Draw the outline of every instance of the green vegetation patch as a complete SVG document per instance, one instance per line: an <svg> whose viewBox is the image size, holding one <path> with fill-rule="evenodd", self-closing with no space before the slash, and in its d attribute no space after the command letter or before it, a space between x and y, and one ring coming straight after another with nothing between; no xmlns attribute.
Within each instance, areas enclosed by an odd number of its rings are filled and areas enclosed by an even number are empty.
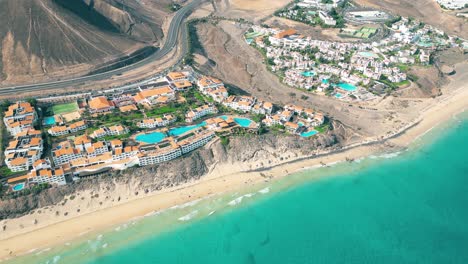
<svg viewBox="0 0 468 264"><path fill-rule="evenodd" d="M73 103L68 103L64 104L54 105L52 108L54 114L61 114L70 113L78 110L79 108L77 103L75 102L71 102Z"/></svg>

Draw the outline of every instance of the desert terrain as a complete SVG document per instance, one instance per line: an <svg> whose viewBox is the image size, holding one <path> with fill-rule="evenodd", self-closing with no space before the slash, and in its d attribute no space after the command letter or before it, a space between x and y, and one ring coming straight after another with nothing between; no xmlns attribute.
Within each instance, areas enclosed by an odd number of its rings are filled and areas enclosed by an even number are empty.
<svg viewBox="0 0 468 264"><path fill-rule="evenodd" d="M0 29L0 85L20 84L83 75L93 69L150 45L158 45L163 36L162 26L169 12L166 7L169 2L165 1L151 1L133 2L127 5L121 1L109 0L90 1L86 0L73 1L55 0L8 0L3 2L0 11L0 20L3 25Z"/></svg>
<svg viewBox="0 0 468 264"><path fill-rule="evenodd" d="M359 5L367 7L371 7L385 10L398 15L417 18L426 23L440 28L449 34L454 34L466 39L468 36L468 24L466 18L456 17L455 12L443 10L436 2L435 0L381 0L377 1L371 0L356 0L355 2Z"/></svg>

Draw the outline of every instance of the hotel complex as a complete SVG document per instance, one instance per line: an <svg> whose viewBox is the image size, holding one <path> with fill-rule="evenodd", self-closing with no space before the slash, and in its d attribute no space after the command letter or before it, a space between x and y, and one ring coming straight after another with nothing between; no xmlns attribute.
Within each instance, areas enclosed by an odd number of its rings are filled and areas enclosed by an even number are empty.
<svg viewBox="0 0 468 264"><path fill-rule="evenodd" d="M61 185L73 180L114 170L122 170L134 166L144 166L169 161L188 153L206 144L215 137L215 132L226 133L237 127L256 131L259 125L247 118L223 115L216 117L210 117L196 125L190 125L174 128L168 127L179 120L174 112L148 116L145 112L161 106L167 107L171 102L185 103L184 94L189 89L195 88L205 104L198 103L183 114L181 122L192 123L198 120L217 113L220 107L239 113L249 113L266 117L263 122L267 125L284 125L287 131L296 134L323 123L323 115L310 109L288 106L274 114L275 106L270 102L264 101L252 96L244 96L230 95L223 82L210 76L196 76L193 71L169 72L164 78L142 86L127 93L115 93L94 97L90 96L81 100L75 115L57 114L42 123L50 128L45 130L48 141L46 148L41 131L35 130L38 117L34 107L29 103L21 101L11 105L5 113L3 121L13 138L5 150L5 163L12 172L20 173L24 172L23 176L9 179L10 183L26 181L32 184L48 183ZM143 112L143 118L135 120L126 120L125 125L113 122L96 124L100 117L108 117L117 112ZM301 125L294 123L293 113L298 114ZM151 138L148 142L141 140L141 136ZM87 114L87 118L81 118L82 113ZM161 130L145 131L157 128Z"/></svg>

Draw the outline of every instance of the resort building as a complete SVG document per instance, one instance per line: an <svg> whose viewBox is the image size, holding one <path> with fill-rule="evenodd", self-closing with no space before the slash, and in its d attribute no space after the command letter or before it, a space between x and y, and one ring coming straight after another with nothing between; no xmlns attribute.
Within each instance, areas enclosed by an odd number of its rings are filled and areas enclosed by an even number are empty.
<svg viewBox="0 0 468 264"><path fill-rule="evenodd" d="M186 117L185 121L189 123L190 123L204 116L211 114L217 113L218 111L218 109L213 105L205 105L191 110L186 113L185 117Z"/></svg>
<svg viewBox="0 0 468 264"><path fill-rule="evenodd" d="M167 126L170 124L175 122L176 121L176 117L172 115L168 114L163 115L163 117L153 118L148 119L144 119L136 124L140 128L154 128L158 127Z"/></svg>
<svg viewBox="0 0 468 264"><path fill-rule="evenodd" d="M226 99L229 95L227 89L223 86L219 86L215 88L210 88L203 90L202 89L202 93L206 95L211 97L215 102L220 103Z"/></svg>
<svg viewBox="0 0 468 264"><path fill-rule="evenodd" d="M270 115L266 115L266 118L261 121L267 126L282 125L283 121L282 122L280 115L278 114L276 114L272 116Z"/></svg>
<svg viewBox="0 0 468 264"><path fill-rule="evenodd" d="M119 95L114 95L112 99L112 104L116 107L120 108L122 107L134 105L135 103L134 97L130 94L117 94Z"/></svg>
<svg viewBox="0 0 468 264"><path fill-rule="evenodd" d="M169 72L166 76L166 80L170 83L181 81L188 81L189 79L189 73L187 72Z"/></svg>
<svg viewBox="0 0 468 264"><path fill-rule="evenodd" d="M256 101L256 98L251 96L229 96L223 103L223 105L235 110L245 112L250 112L252 109Z"/></svg>
<svg viewBox="0 0 468 264"><path fill-rule="evenodd" d="M106 98L108 97L103 96L99 96L101 97L96 97L91 99L88 101L89 111L91 113L102 113L112 111L115 107L113 103Z"/></svg>
<svg viewBox="0 0 468 264"><path fill-rule="evenodd" d="M9 133L15 135L20 132L29 128L33 128L34 123L37 119L37 115L34 109L29 102L19 101L9 106L7 111L5 112L3 120L6 127Z"/></svg>
<svg viewBox="0 0 468 264"><path fill-rule="evenodd" d="M176 81L171 83L171 88L175 90L176 91L185 91L193 87L192 83L187 80L183 80L181 81Z"/></svg>
<svg viewBox="0 0 468 264"><path fill-rule="evenodd" d="M319 17L324 23L325 24L331 26L335 26L336 24L336 20L332 19L334 18L332 17L325 12L323 11L319 11Z"/></svg>
<svg viewBox="0 0 468 264"><path fill-rule="evenodd" d="M165 104L169 102L174 100L176 98L175 93L175 92L171 87L167 86L162 86L164 87L152 88L154 89L143 90L137 94L134 98L137 103L140 104L150 107L157 104Z"/></svg>
<svg viewBox="0 0 468 264"><path fill-rule="evenodd" d="M286 122L290 121L294 114L294 112L290 110L285 110L278 113L278 114L280 118L281 121Z"/></svg>
<svg viewBox="0 0 468 264"><path fill-rule="evenodd" d="M214 131L218 131L223 129L227 129L236 124L232 118L230 119L225 120L219 117L215 117L217 118L212 118L205 120L207 129ZM229 122L232 121L232 123Z"/></svg>
<svg viewBox="0 0 468 264"><path fill-rule="evenodd" d="M123 160L128 158L132 158L137 156L139 152L139 148L135 146L128 146L124 147L113 147L113 153L112 158L114 161Z"/></svg>
<svg viewBox="0 0 468 264"><path fill-rule="evenodd" d="M91 135L92 138L99 138L107 136L116 136L123 135L129 133L129 132L128 128L121 125L115 125L108 127L104 126L94 131Z"/></svg>
<svg viewBox="0 0 468 264"><path fill-rule="evenodd" d="M43 150L43 142L40 131L31 129L18 133L14 139L10 141L4 152L5 156L5 162L7 166L10 170L14 172L25 171L29 169L33 164L36 161L41 157Z"/></svg>
<svg viewBox="0 0 468 264"><path fill-rule="evenodd" d="M287 29L289 30L282 31L278 33L274 36L275 38L280 39L292 36L297 34L297 31L293 29Z"/></svg>
<svg viewBox="0 0 468 264"><path fill-rule="evenodd" d="M204 76L199 79L198 78L197 85L198 87L202 92L208 89L215 89L221 86L224 86L223 82L220 81L220 80L213 77L208 76Z"/></svg>
<svg viewBox="0 0 468 264"><path fill-rule="evenodd" d="M296 133L297 129L298 131L299 125L297 123L289 122L285 122L284 127L285 125L286 130L292 133Z"/></svg>
<svg viewBox="0 0 468 264"><path fill-rule="evenodd" d="M214 132L208 130L204 130L200 128L199 130L191 131L183 135L176 139L171 137L166 139L158 144L141 147L141 152L138 157L139 165L142 166L153 164L156 164L174 159L183 155L184 154L189 152L206 144L215 136Z"/></svg>
<svg viewBox="0 0 468 264"><path fill-rule="evenodd" d="M176 91L184 91L189 89L192 88L192 84L189 80L189 75L191 75L187 72L171 72L166 75L166 79L169 84L170 84L171 88L175 90Z"/></svg>
<svg viewBox="0 0 468 264"><path fill-rule="evenodd" d="M61 136L66 135L71 133L75 133L87 129L87 125L86 125L85 121L78 121L76 122L71 124L67 126L53 126L52 128L48 129L48 133L53 136Z"/></svg>
<svg viewBox="0 0 468 264"><path fill-rule="evenodd" d="M202 130L200 129L198 130L181 137L177 139L178 141L177 143L180 147L183 155L202 146L209 142L215 135L214 132L207 130Z"/></svg>
<svg viewBox="0 0 468 264"><path fill-rule="evenodd" d="M126 112L137 111L138 109L136 105L132 104L131 105L127 105L119 107L120 112L124 113Z"/></svg>
<svg viewBox="0 0 468 264"><path fill-rule="evenodd" d="M66 141L59 143L57 147L55 147L52 151L52 156L54 164L57 166L69 163L69 162L83 157L83 155L79 149L74 148L70 142Z"/></svg>
<svg viewBox="0 0 468 264"><path fill-rule="evenodd" d="M86 150L87 149L92 146L92 143L90 138L86 135L83 135L75 137L74 142L74 144L75 148L82 152Z"/></svg>
<svg viewBox="0 0 468 264"><path fill-rule="evenodd" d="M271 114L273 111L273 104L270 102L261 101L257 101L257 103L253 106L252 111L252 113L257 114L263 114L261 115Z"/></svg>
<svg viewBox="0 0 468 264"><path fill-rule="evenodd" d="M45 183L62 185L66 184L66 175L70 173L69 169L61 167L53 169L49 160L47 159L41 159L43 160L38 160L34 163L33 168L27 175L30 182L41 184Z"/></svg>
<svg viewBox="0 0 468 264"><path fill-rule="evenodd" d="M108 143L103 141L99 141L95 143L90 144L92 145L86 149L86 153L88 157L95 157L103 154L109 152L109 148L107 144Z"/></svg>
<svg viewBox="0 0 468 264"><path fill-rule="evenodd" d="M140 166L143 166L165 162L176 158L182 156L182 152L180 147L176 143L173 138L167 138L166 140L157 145L152 145L148 147L142 148L142 152L138 158Z"/></svg>

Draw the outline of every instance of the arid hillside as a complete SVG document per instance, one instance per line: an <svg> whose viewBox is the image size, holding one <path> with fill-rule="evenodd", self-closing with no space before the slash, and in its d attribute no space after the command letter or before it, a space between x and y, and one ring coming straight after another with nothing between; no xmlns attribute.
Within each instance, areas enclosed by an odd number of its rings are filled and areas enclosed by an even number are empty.
<svg viewBox="0 0 468 264"><path fill-rule="evenodd" d="M0 29L0 84L10 84L44 80L86 73L97 65L116 59L151 44L157 44L163 36L161 26L169 9L163 9L164 1L160 1L156 4L150 1L140 4L136 1L123 5L128 1L112 0L0 0L0 21L2 25Z"/></svg>
<svg viewBox="0 0 468 264"><path fill-rule="evenodd" d="M413 17L421 20L427 23L442 29L450 34L454 34L464 38L468 38L468 24L464 18L456 17L454 13L445 11L437 4L435 0L381 0L377 1L373 0L355 0L356 3L363 6L367 6L386 10L399 15Z"/></svg>

